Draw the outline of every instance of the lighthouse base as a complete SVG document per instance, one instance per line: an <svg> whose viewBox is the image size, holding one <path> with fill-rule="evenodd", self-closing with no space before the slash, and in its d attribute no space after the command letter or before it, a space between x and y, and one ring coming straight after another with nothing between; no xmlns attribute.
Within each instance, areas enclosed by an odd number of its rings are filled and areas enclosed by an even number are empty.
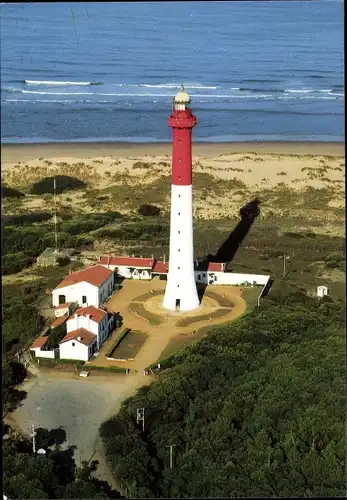
<svg viewBox="0 0 347 500"><path fill-rule="evenodd" d="M199 308L200 304L195 283L194 282L194 286L186 289L184 295L178 296L176 290L170 290L171 287L167 286L164 297L163 304L162 304L164 308L169 310L176 311L189 311ZM193 288L190 291L189 288Z"/></svg>

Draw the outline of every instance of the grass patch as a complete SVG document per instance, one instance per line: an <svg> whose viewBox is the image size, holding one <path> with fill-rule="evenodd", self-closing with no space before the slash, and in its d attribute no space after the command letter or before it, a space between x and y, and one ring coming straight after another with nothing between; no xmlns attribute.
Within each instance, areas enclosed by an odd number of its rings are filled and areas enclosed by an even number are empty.
<svg viewBox="0 0 347 500"><path fill-rule="evenodd" d="M121 327L118 331L115 336L115 338L112 344L108 350L105 355L106 359L108 357L112 357L112 355L113 351L117 348L126 335L131 331L131 329L123 327Z"/></svg>
<svg viewBox="0 0 347 500"><path fill-rule="evenodd" d="M152 325L159 325L163 322L160 316L152 313L146 310L143 305L142 303L134 302L133 302L129 305L129 309L135 314L145 319Z"/></svg>
<svg viewBox="0 0 347 500"><path fill-rule="evenodd" d="M179 334L171 338L169 342L165 348L162 352L157 362L157 363L167 358L178 351L183 349L189 345L193 342L201 340L206 334L200 329L193 335L183 335Z"/></svg>
<svg viewBox="0 0 347 500"><path fill-rule="evenodd" d="M261 289L257 287L250 287L248 288L243 288L242 294L242 298L245 300L247 307L247 312L257 306L257 301L259 296L261 292Z"/></svg>
<svg viewBox="0 0 347 500"><path fill-rule="evenodd" d="M221 317L227 314L230 311L225 308L226 309L221 309L217 310L212 313L198 316L185 318L178 321L176 324L177 327L185 327L198 322L205 321Z"/></svg>
<svg viewBox="0 0 347 500"><path fill-rule="evenodd" d="M136 297L135 301L138 302L144 302L153 297L164 294L162 290L153 290L153 292L148 292L137 297Z"/></svg>
<svg viewBox="0 0 347 500"><path fill-rule="evenodd" d="M235 304L230 300L225 297L223 297L216 293L209 291L204 293L204 295L217 301L220 307L225 308L232 308Z"/></svg>
<svg viewBox="0 0 347 500"><path fill-rule="evenodd" d="M122 337L117 345L113 350L109 357L117 359L123 359L127 360L135 357L136 355L147 340L147 335L141 332L134 330L128 330L128 332Z"/></svg>

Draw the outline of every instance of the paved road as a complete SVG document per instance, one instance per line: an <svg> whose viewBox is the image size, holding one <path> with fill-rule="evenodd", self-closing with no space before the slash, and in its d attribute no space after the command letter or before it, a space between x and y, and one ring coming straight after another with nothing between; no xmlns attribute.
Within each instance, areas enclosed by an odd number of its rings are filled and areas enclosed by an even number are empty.
<svg viewBox="0 0 347 500"><path fill-rule="evenodd" d="M75 459L78 466L82 460L99 459L98 477L108 481L114 488L120 487L112 478L103 456L98 430L101 423L110 416L117 413L123 400L144 384L151 382L153 377L116 375L108 376L100 376L92 374L86 379L80 378L73 374L52 374L42 373L38 378L31 378L20 387L28 392L27 397L21 406L11 416L25 434L30 434L31 425L50 429L62 426L66 430L67 438L67 445L76 445Z"/></svg>

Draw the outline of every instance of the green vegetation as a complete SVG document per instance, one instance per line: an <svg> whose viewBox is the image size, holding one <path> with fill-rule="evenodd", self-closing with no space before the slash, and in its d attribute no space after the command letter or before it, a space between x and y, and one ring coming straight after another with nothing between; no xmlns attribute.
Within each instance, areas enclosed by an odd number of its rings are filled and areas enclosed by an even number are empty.
<svg viewBox="0 0 347 500"><path fill-rule="evenodd" d="M118 212L111 212L107 213L97 213L83 214L75 216L69 220L62 222L59 226L61 231L74 235L80 235L84 233L88 233L116 221L121 221L124 217Z"/></svg>
<svg viewBox="0 0 347 500"><path fill-rule="evenodd" d="M2 328L3 348L5 353L11 354L16 352L21 348L28 347L37 335L43 325L43 319L38 312L36 308L36 302L40 292L41 292L39 283L25 285L21 287L13 285L4 285L2 290L3 294L3 315Z"/></svg>
<svg viewBox="0 0 347 500"><path fill-rule="evenodd" d="M65 175L57 175L53 177L46 177L38 181L33 184L30 190L31 194L40 195L48 193L53 195L54 191L54 178L56 181L56 194L60 194L66 191L76 190L86 188L87 184L83 181L77 178Z"/></svg>
<svg viewBox="0 0 347 500"><path fill-rule="evenodd" d="M122 405L120 413L101 425L100 430L108 459L114 472L126 486L131 497L180 497L305 496L339 496L345 493L345 367L344 302L327 298L320 300L311 298L301 291L284 289L280 293L264 300L262 305L238 321L214 330L203 339L163 362L159 380L148 387L144 387ZM144 432L136 422L136 410L145 407L146 423ZM169 444L176 444L173 450L174 467L169 469Z"/></svg>
<svg viewBox="0 0 347 500"><path fill-rule="evenodd" d="M41 222L46 221L52 218L52 213L46 212L34 212L30 213L17 215L3 216L1 218L3 226L14 226L27 224Z"/></svg>
<svg viewBox="0 0 347 500"><path fill-rule="evenodd" d="M1 184L1 197L4 198L21 198L26 196L21 192L16 189Z"/></svg>
<svg viewBox="0 0 347 500"><path fill-rule="evenodd" d="M152 291L151 291L136 297L135 300L135 302L144 302L151 298L159 295L163 295L163 291L161 290L154 290Z"/></svg>
<svg viewBox="0 0 347 500"><path fill-rule="evenodd" d="M212 327L207 327L199 329L194 333L179 334L171 338L169 342L165 348L160 355L159 359L153 365L153 367L156 367L158 362L161 362L179 351L180 351L189 345L202 339L206 335L205 330L210 331Z"/></svg>
<svg viewBox="0 0 347 500"><path fill-rule="evenodd" d="M128 332L120 340L112 352L110 357L117 359L129 359L134 358L146 341L147 337L144 333L137 331L128 329Z"/></svg>
<svg viewBox="0 0 347 500"><path fill-rule="evenodd" d="M74 459L74 452L77 447L69 446L65 451L61 448L66 439L65 431L61 428L49 430L42 428L38 428L36 437L37 449L42 448L46 450L46 455L33 454L31 440L17 433L9 426L5 424L3 446L4 458L3 462L4 472L4 492L9 499L62 499L81 498L96 499L121 497L119 493L112 490L108 483L92 477L92 473L97 470L98 461L94 460L90 462L84 461L77 466Z"/></svg>
<svg viewBox="0 0 347 500"><path fill-rule="evenodd" d="M160 213L160 208L157 207L153 205L149 205L143 204L144 205L140 205L138 209L138 213L143 216L158 216Z"/></svg>
<svg viewBox="0 0 347 500"><path fill-rule="evenodd" d="M214 300L218 303L219 307L226 308L230 308L234 307L235 304L232 301L225 297L211 291L205 291L204 296L211 298Z"/></svg>
<svg viewBox="0 0 347 500"><path fill-rule="evenodd" d="M122 374L126 373L127 369L122 367L114 366L100 366L88 364L85 364L84 367L87 371L92 371L109 372L113 372L122 373Z"/></svg>
<svg viewBox="0 0 347 500"><path fill-rule="evenodd" d="M113 342L110 346L108 350L105 355L106 359L108 357L112 357L112 354L114 350L118 347L121 342L128 334L131 330L130 328L121 327L118 331Z"/></svg>
<svg viewBox="0 0 347 500"><path fill-rule="evenodd" d="M201 321L206 321L221 317L229 313L231 309L224 308L222 308L208 314L197 316L188 317L177 321L176 326L181 327L185 327Z"/></svg>
<svg viewBox="0 0 347 500"><path fill-rule="evenodd" d="M163 322L160 316L150 312L146 310L143 304L137 302L134 302L130 303L129 308L133 313L140 316L146 320L152 325L159 325Z"/></svg>

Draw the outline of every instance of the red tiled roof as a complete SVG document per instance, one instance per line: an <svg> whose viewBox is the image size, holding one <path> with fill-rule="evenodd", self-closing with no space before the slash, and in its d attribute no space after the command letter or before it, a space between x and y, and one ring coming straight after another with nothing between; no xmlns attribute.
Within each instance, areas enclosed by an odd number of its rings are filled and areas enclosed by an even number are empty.
<svg viewBox="0 0 347 500"><path fill-rule="evenodd" d="M208 271L217 272L223 272L224 270L224 263L218 263L212 262L208 264Z"/></svg>
<svg viewBox="0 0 347 500"><path fill-rule="evenodd" d="M168 264L157 260L152 270L153 273L166 274L168 273Z"/></svg>
<svg viewBox="0 0 347 500"><path fill-rule="evenodd" d="M76 340L87 346L91 344L94 340L96 337L96 335L90 332L83 328L78 329L68 333L60 342L59 344L72 340ZM81 340L76 339L81 336Z"/></svg>
<svg viewBox="0 0 347 500"><path fill-rule="evenodd" d="M48 336L40 336L42 337L38 337L32 344L30 348L39 348L43 347L43 346L46 342L48 340Z"/></svg>
<svg viewBox="0 0 347 500"><path fill-rule="evenodd" d="M50 324L51 328L55 328L65 323L69 316L68 315L65 315L58 317Z"/></svg>
<svg viewBox="0 0 347 500"><path fill-rule="evenodd" d="M75 313L79 316L85 316L89 314L91 320L97 323L100 323L104 318L107 313L105 310L97 308L93 306L87 306L89 307L80 308L75 311Z"/></svg>
<svg viewBox="0 0 347 500"><path fill-rule="evenodd" d="M154 259L150 258L125 257L102 256L99 260L99 264L117 266L125 266L130 267L141 268L152 269L154 263Z"/></svg>
<svg viewBox="0 0 347 500"><path fill-rule="evenodd" d="M68 275L55 289L58 289L82 282L86 282L98 287L102 285L112 274L112 271L108 269L101 265L96 265L79 271L74 272Z"/></svg>
<svg viewBox="0 0 347 500"><path fill-rule="evenodd" d="M69 307L72 303L73 302L69 302L61 304L60 304L53 309L64 309Z"/></svg>

